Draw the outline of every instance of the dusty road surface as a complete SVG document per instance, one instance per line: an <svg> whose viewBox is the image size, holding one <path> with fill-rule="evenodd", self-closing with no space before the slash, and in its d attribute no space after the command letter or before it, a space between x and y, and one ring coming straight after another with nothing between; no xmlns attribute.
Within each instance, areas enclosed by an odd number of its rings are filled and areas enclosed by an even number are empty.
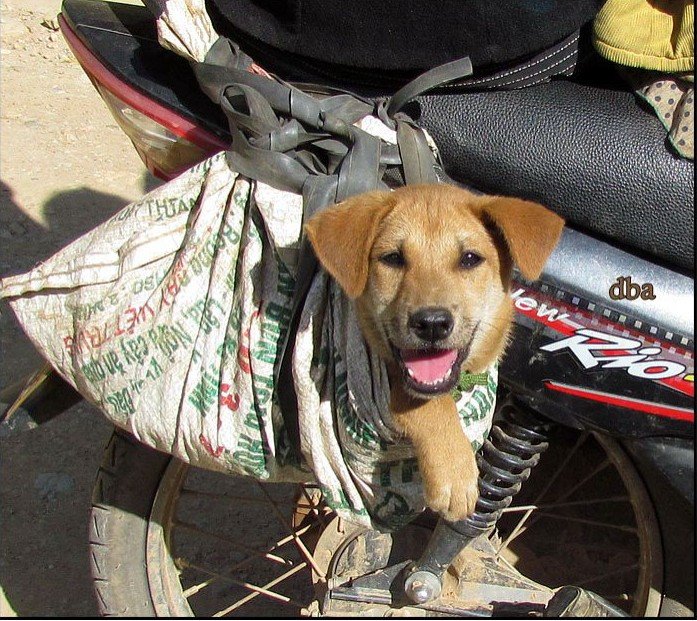
<svg viewBox="0 0 697 621"><path fill-rule="evenodd" d="M56 30L61 0L1 0L0 25L0 277L25 271L104 220L156 183L146 172L126 136L121 132ZM87 518L95 472L111 429L99 413L83 403L46 425L17 436L0 438L0 616L95 616L97 612L90 586L87 541ZM0 302L0 389L31 371L40 360L17 325L7 305Z"/></svg>

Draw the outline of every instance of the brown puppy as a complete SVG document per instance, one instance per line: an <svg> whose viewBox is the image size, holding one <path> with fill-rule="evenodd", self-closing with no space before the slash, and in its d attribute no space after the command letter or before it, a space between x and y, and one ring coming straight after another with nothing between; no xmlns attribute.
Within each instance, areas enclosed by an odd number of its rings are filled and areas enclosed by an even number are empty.
<svg viewBox="0 0 697 621"><path fill-rule="evenodd" d="M390 381L392 415L397 425L413 444L424 483L426 504L449 520L461 520L473 511L477 497L477 468L472 448L461 427L451 392L462 370L480 374L500 358L506 345L512 321L513 308L509 293L512 264L517 264L524 277L533 280L539 276L564 227L562 219L541 205L513 198L478 196L450 185L421 185L402 188L393 192L374 192L351 198L314 216L305 228L321 264L356 304L361 327L368 345L385 360Z"/></svg>

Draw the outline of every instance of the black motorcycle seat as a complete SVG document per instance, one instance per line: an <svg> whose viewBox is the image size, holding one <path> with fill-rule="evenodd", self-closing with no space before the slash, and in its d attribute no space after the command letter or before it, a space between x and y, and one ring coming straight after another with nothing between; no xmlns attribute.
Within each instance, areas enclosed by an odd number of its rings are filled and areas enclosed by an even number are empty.
<svg viewBox="0 0 697 621"><path fill-rule="evenodd" d="M447 172L455 179L488 193L509 194L541 202L563 216L574 226L654 257L691 273L694 269L694 163L674 156L667 145L665 129L653 113L641 107L633 93L611 88L601 88L567 80L557 80L546 84L520 90L435 94L418 97L418 110L412 111L438 144Z"/></svg>

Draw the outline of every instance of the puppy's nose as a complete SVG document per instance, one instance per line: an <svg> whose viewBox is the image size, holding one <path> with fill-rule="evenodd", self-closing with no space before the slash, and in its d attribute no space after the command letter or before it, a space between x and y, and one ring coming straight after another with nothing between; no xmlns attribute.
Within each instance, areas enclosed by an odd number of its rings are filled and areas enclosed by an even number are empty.
<svg viewBox="0 0 697 621"><path fill-rule="evenodd" d="M430 343L435 343L448 337L452 331L454 326L454 320L452 314L447 310L443 308L433 307L427 307L414 312L410 317L407 324L414 334L421 339Z"/></svg>

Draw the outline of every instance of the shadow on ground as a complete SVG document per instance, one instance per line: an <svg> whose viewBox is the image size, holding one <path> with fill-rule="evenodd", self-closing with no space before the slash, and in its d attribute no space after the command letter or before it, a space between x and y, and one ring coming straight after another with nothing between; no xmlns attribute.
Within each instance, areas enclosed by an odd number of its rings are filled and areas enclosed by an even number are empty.
<svg viewBox="0 0 697 621"><path fill-rule="evenodd" d="M83 401L55 419L33 430L0 439L0 584L11 610L1 613L29 617L95 617L97 613L89 572L88 542L88 515L94 478L112 428L96 409ZM43 205L43 224L31 220L17 203L9 186L0 181L0 277L24 272L107 219L128 202L121 197L83 188L58 193ZM30 373L41 364L41 359L19 327L7 303L0 303L0 388ZM149 174L141 180L144 193L159 184Z"/></svg>

